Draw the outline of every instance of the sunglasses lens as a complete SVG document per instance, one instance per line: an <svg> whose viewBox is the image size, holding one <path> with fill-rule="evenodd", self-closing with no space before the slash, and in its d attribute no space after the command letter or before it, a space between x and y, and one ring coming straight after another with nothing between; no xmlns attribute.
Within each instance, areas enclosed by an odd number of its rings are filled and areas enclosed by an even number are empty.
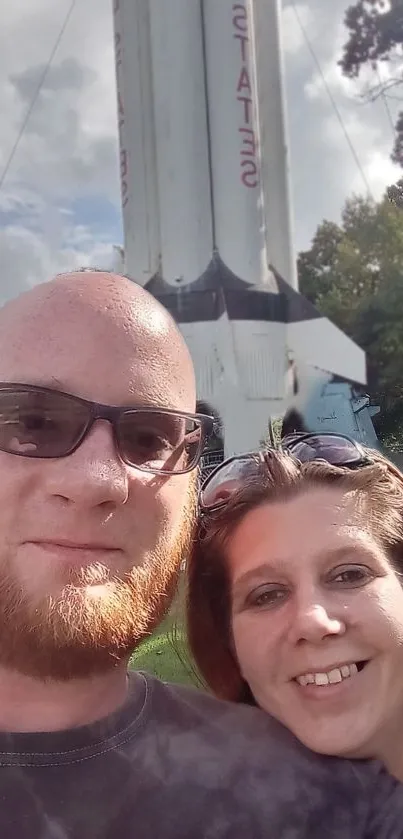
<svg viewBox="0 0 403 839"><path fill-rule="evenodd" d="M127 463L145 470L155 472L188 472L196 466L200 458L204 444L205 437L201 420L185 417L181 415L148 410L150 411L126 411L119 420L118 433L121 455Z"/></svg>
<svg viewBox="0 0 403 839"><path fill-rule="evenodd" d="M82 435L88 421L88 413L83 405L65 395L41 390L16 389L0 391L0 450L10 453L43 458L61 457L69 453Z"/></svg>
<svg viewBox="0 0 403 839"><path fill-rule="evenodd" d="M237 458L222 466L215 474L208 478L200 494L200 503L202 508L207 510L226 502L241 486L245 480L252 477L256 477L259 471L260 462L252 458Z"/></svg>
<svg viewBox="0 0 403 839"><path fill-rule="evenodd" d="M330 464L336 466L352 466L362 461L362 455L354 442L342 437L316 434L298 441L298 439L286 446L295 457L302 462L308 462L319 459L327 461Z"/></svg>

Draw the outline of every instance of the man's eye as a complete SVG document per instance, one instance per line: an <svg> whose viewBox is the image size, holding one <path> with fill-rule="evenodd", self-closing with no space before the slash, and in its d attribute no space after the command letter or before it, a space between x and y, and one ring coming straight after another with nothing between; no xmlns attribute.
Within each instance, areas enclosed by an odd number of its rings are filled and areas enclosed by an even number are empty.
<svg viewBox="0 0 403 839"><path fill-rule="evenodd" d="M25 414L20 416L19 424L21 428L27 431L41 431L45 429L53 427L54 423L52 419L43 414L33 414Z"/></svg>
<svg viewBox="0 0 403 839"><path fill-rule="evenodd" d="M160 436L148 429L141 432L138 432L136 436L136 442L139 449L149 452L156 452L163 451L170 448L169 443Z"/></svg>
<svg viewBox="0 0 403 839"><path fill-rule="evenodd" d="M247 606L250 608L268 608L276 606L283 602L287 595L287 591L286 587L274 586L267 587L257 589L249 594L247 598Z"/></svg>
<svg viewBox="0 0 403 839"><path fill-rule="evenodd" d="M363 565L353 564L355 565L340 566L332 570L328 577L328 582L340 586L353 588L363 586L374 578L374 574L369 567Z"/></svg>

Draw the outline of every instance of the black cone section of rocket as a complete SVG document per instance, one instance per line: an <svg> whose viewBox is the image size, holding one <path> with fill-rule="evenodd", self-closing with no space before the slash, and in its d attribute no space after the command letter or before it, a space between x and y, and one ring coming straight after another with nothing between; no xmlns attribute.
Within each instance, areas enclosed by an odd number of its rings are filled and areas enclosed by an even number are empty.
<svg viewBox="0 0 403 839"><path fill-rule="evenodd" d="M206 322L218 320L226 312L230 320L254 321L280 323L310 320L322 317L316 308L305 298L287 284L272 267L279 293L248 283L237 276L227 267L218 254L214 254L208 266L201 276L192 283L184 284L179 280L177 286L168 283L159 274L152 277L144 287L162 303L178 323Z"/></svg>

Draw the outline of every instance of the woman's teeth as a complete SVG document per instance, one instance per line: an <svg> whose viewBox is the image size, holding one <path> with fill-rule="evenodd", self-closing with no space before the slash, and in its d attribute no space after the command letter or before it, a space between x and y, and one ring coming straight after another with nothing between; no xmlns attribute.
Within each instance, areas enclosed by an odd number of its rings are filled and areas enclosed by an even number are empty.
<svg viewBox="0 0 403 839"><path fill-rule="evenodd" d="M306 673L300 676L296 677L296 681L302 686L306 686L309 684L314 684L318 686L324 686L330 684L336 684L358 673L358 668L356 663L350 664L335 668L327 672Z"/></svg>

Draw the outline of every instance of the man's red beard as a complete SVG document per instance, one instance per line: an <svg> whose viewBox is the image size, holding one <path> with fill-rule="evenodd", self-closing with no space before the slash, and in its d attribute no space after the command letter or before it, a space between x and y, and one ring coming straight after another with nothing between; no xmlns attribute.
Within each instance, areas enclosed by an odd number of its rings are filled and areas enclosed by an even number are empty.
<svg viewBox="0 0 403 839"><path fill-rule="evenodd" d="M180 531L174 542L160 548L148 557L144 565L135 566L125 575L113 576L107 568L99 564L71 572L68 583L55 598L49 596L38 602L32 602L9 571L4 573L0 567L0 665L30 677L45 680L66 681L77 678L85 678L108 671L122 661L128 659L136 648L160 623L171 605L175 593L181 563L187 556L193 529L193 514L186 510Z"/></svg>

